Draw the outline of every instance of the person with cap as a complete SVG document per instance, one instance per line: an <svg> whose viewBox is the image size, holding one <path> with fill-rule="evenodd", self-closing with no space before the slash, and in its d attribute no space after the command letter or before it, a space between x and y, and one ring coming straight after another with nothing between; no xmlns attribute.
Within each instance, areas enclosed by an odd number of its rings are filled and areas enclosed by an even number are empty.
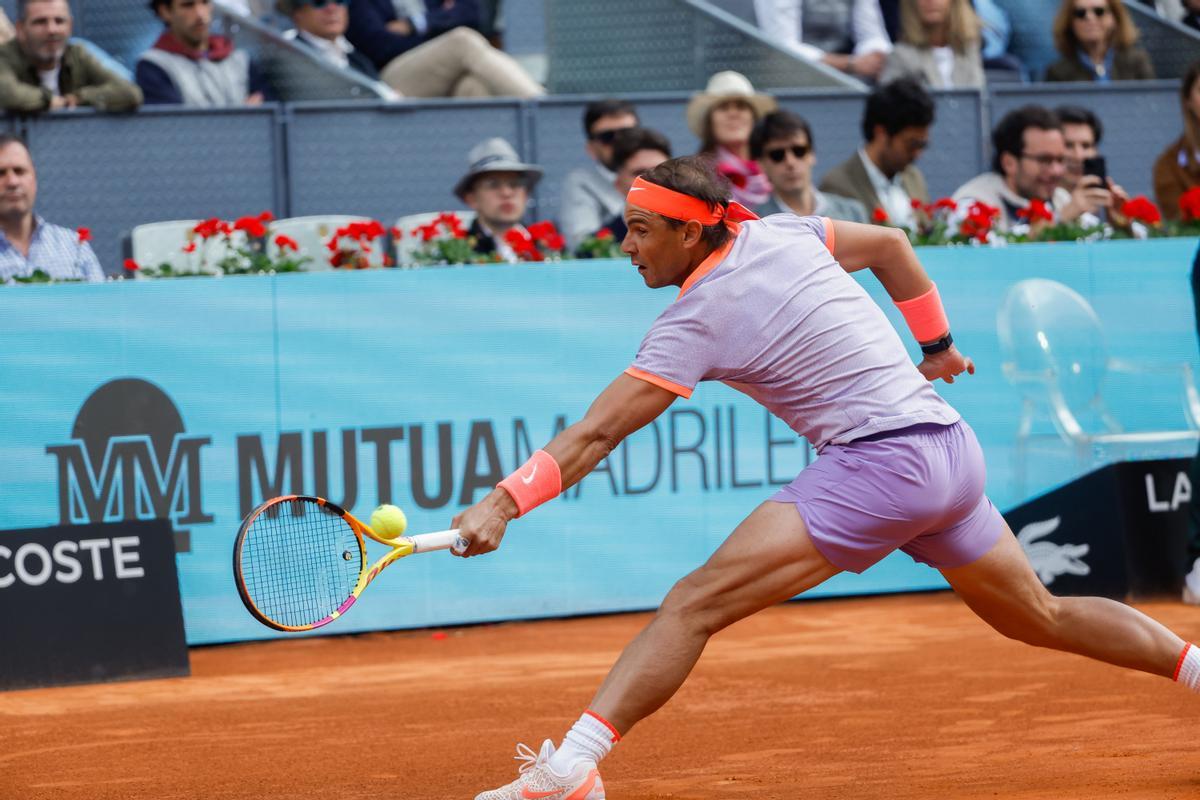
<svg viewBox="0 0 1200 800"><path fill-rule="evenodd" d="M544 173L541 167L522 162L513 147L502 138L494 137L481 142L471 149L468 156L468 170L454 188L454 193L477 213L467 235L475 239L475 251L482 255L496 255L501 261L514 262L518 260L513 248L506 242L505 235L512 230L524 231L521 221L525 216L531 192Z"/></svg>
<svg viewBox="0 0 1200 800"><path fill-rule="evenodd" d="M380 76L370 59L355 49L345 36L348 24L348 0L276 0L276 9L291 20L295 28L284 33L284 37L316 51L320 58L341 68L353 70L373 80L378 80Z"/></svg>
<svg viewBox="0 0 1200 800"><path fill-rule="evenodd" d="M740 73L731 70L716 73L709 79L706 89L689 100L686 112L688 126L701 141L700 153L714 159L719 173L731 183L734 200L748 207L760 205L769 198L771 191L769 182L759 166L750 156L749 142L752 131L758 120L777 107L776 101L768 95L757 93L748 79Z"/></svg>
<svg viewBox="0 0 1200 800"><path fill-rule="evenodd" d="M454 554L470 558L497 550L511 520L530 513L594 471L625 438L657 419L680 397L689 398L700 381L721 381L753 398L816 447L818 459L744 519L705 563L673 586L652 620L623 652L559 747L547 739L538 751L519 744L520 775L513 783L479 794L475 800L603 800L607 794L597 765L632 728L670 700L685 682L713 634L742 619L813 588L844 571L860 573L898 549L938 570L973 613L1009 638L1176 680L1193 691L1200 691L1200 651L1140 611L1106 598L1052 597L1032 568L1019 543L986 495L984 455L971 428L931 385L975 370L973 363L956 349L938 292L902 230L784 213L760 220L730 198L729 188L707 160L693 156L665 162L633 182L624 211L629 230L622 247L648 288L678 287L679 294L650 327L631 365L602 391L583 415L451 523L467 543ZM917 365L889 320L851 273L869 267L897 306L924 355ZM521 351L513 357L532 360L538 353Z"/></svg>

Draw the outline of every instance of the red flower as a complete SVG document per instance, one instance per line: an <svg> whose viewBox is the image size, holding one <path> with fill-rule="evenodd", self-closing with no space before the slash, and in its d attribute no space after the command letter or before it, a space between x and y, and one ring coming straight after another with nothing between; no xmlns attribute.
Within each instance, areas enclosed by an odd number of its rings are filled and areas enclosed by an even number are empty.
<svg viewBox="0 0 1200 800"><path fill-rule="evenodd" d="M199 223L193 228L193 232L206 240L220 232L227 232L223 230L225 224L216 218L210 218Z"/></svg>
<svg viewBox="0 0 1200 800"><path fill-rule="evenodd" d="M193 241L189 242L182 247L182 251L185 253L193 253L197 247L197 242Z"/></svg>
<svg viewBox="0 0 1200 800"><path fill-rule="evenodd" d="M248 216L237 219L233 226L233 230L244 231L249 238L261 238L267 235L267 229L263 221L258 217L252 217Z"/></svg>
<svg viewBox="0 0 1200 800"><path fill-rule="evenodd" d="M1045 202L1037 198L1033 198L1030 202L1028 206L1017 210L1016 215L1018 218L1033 223L1040 221L1053 222L1053 214L1047 206Z"/></svg>
<svg viewBox="0 0 1200 800"><path fill-rule="evenodd" d="M140 268L139 264L131 258L124 259L123 265L125 270L130 272L134 272L139 270Z"/></svg>
<svg viewBox="0 0 1200 800"><path fill-rule="evenodd" d="M995 220L999 215L999 209L978 201L969 206L967 216L960 225L960 234L969 238L973 238L982 243L986 243L990 231Z"/></svg>
<svg viewBox="0 0 1200 800"><path fill-rule="evenodd" d="M1158 207L1145 196L1139 195L1127 201L1122 205L1121 212L1125 216L1149 225L1156 225L1160 223L1162 218Z"/></svg>
<svg viewBox="0 0 1200 800"><path fill-rule="evenodd" d="M92 234L90 228L84 227L77 228L78 240L80 244L93 240Z"/></svg>
<svg viewBox="0 0 1200 800"><path fill-rule="evenodd" d="M275 237L274 241L277 247L282 251L290 249L294 252L298 252L298 243L292 238L282 234Z"/></svg>
<svg viewBox="0 0 1200 800"><path fill-rule="evenodd" d="M268 223L274 220L274 217L271 211L265 210L258 215L258 220L264 223Z"/></svg>
<svg viewBox="0 0 1200 800"><path fill-rule="evenodd" d="M337 268L342 267L345 255L343 251L338 250L330 257L329 262L333 267Z"/></svg>
<svg viewBox="0 0 1200 800"><path fill-rule="evenodd" d="M876 207L872 212L872 221L877 224L882 224L887 222L889 218L885 210L881 207Z"/></svg>
<svg viewBox="0 0 1200 800"><path fill-rule="evenodd" d="M605 227L595 233L595 238L602 241L607 241L614 238L613 232L609 228Z"/></svg>
<svg viewBox="0 0 1200 800"><path fill-rule="evenodd" d="M911 208L915 211L921 210L925 207L922 201L916 198L912 198L910 202Z"/></svg>
<svg viewBox="0 0 1200 800"><path fill-rule="evenodd" d="M565 249L566 245L564 237L557 233L553 233L546 237L543 241L544 244L549 250L559 252Z"/></svg>
<svg viewBox="0 0 1200 800"><path fill-rule="evenodd" d="M394 266L394 260L391 255L385 254L383 257L383 267L390 267Z"/></svg>
<svg viewBox="0 0 1200 800"><path fill-rule="evenodd" d="M1184 221L1195 221L1200 220L1200 187L1193 187L1185 192L1180 198L1179 203L1179 207Z"/></svg>
<svg viewBox="0 0 1200 800"><path fill-rule="evenodd" d="M403 238L403 233L401 229L397 227L393 226L389 230L391 236L394 240Z"/></svg>
<svg viewBox="0 0 1200 800"><path fill-rule="evenodd" d="M952 199L947 197L943 197L934 202L932 206L935 210L947 209L945 210L953 211L957 210L958 205L957 202Z"/></svg>

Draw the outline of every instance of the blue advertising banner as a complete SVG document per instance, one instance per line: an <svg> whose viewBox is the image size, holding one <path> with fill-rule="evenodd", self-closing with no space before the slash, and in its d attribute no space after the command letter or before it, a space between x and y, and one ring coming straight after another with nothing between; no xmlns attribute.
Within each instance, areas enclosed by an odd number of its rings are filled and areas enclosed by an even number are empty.
<svg viewBox="0 0 1200 800"><path fill-rule="evenodd" d="M6 344L0 352L0 529L166 517L175 528L187 639L193 644L275 636L250 618L238 599L231 573L231 544L242 516L265 497L294 492L323 495L365 519L379 502L403 506L413 532L440 529L564 426L580 419L597 393L630 363L645 330L676 290L648 291L627 261L547 264L11 287L0 292ZM511 527L500 552L468 562L440 553L410 558L383 573L346 618L321 631L331 633L654 608L673 583L705 559L741 519L815 457L805 442L747 398L719 384L706 385L629 439L576 488ZM945 299L959 344L979 365L978 375L940 389L976 429L987 454L992 498L1002 509L1110 460L1150 454L1071 446L1043 421L1038 447L1016 450L1024 401L1005 375L996 324L1006 293L1017 281L1038 276L1063 282L1089 300L1103 325L1109 356L1163 365L1197 363L1197 347L1188 279L1195 239L1094 244L924 249L920 254ZM1186 429L1179 376L1103 382L1106 408L1130 430ZM897 553L861 576L841 575L813 592L814 596L928 589L946 585L937 573ZM902 330L902 321L871 274L859 279ZM1152 455L1188 456L1195 446L1174 441Z"/></svg>

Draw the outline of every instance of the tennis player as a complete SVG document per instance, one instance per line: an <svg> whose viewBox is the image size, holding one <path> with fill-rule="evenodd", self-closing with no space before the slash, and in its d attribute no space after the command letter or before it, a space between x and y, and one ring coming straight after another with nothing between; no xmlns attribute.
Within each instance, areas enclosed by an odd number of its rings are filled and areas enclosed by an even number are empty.
<svg viewBox="0 0 1200 800"><path fill-rule="evenodd" d="M497 549L509 523L582 479L623 440L706 380L720 380L755 399L815 445L820 456L791 483L755 509L703 565L674 585L652 621L626 648L558 749L548 739L538 753L520 744L521 774L513 784L479 794L477 800L599 800L606 795L596 766L634 725L664 704L681 687L713 633L753 613L806 591L844 570L860 573L896 549L939 570L973 612L1010 638L1180 680L1195 691L1200 680L1200 652L1150 617L1108 598L1054 598L1036 577L1017 541L984 493L985 471L981 448L966 421L935 392L930 382L974 372L974 364L955 347L939 295L901 230L778 213L762 220L729 199L729 189L704 160L692 157L667 161L635 182L627 197L625 251L649 287L679 286L678 297L651 326L631 366L600 394L581 421L564 430L480 502L458 515L453 523L470 545L460 555L477 556ZM848 273L870 267L901 311L925 355L916 367L882 311Z"/></svg>

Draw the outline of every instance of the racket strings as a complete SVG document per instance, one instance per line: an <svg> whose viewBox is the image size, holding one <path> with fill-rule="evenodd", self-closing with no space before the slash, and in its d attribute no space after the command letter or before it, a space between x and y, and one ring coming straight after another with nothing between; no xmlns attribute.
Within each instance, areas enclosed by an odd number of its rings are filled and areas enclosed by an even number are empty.
<svg viewBox="0 0 1200 800"><path fill-rule="evenodd" d="M364 558L356 535L340 515L313 501L294 498L261 512L246 534L241 553L243 580L252 602L265 617L286 626L307 626L327 618L351 595L364 565Z"/></svg>

